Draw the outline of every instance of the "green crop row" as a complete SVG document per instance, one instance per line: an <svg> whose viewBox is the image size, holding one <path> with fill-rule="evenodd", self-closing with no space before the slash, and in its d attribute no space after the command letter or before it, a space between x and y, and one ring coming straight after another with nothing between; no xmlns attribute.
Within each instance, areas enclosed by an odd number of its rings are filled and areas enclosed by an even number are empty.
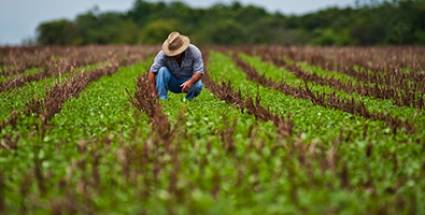
<svg viewBox="0 0 425 215"><path fill-rule="evenodd" d="M178 214L237 214L239 208L252 210L255 208L247 201L252 201L258 196L250 191L254 180L239 179L238 169L248 176L252 170L250 166L251 159L259 159L260 155L252 151L254 147L259 147L263 144L266 151L276 142L275 128L271 122L257 122L255 118L247 113L243 113L238 109L215 98L209 90L205 89L194 102L181 102L184 96L171 94L169 100L162 103L165 112L168 116L174 130L182 130L175 138L174 142L170 143L175 148L178 161L167 163L160 172L155 183L150 190L152 194L140 204L144 205L142 213L151 214L167 214L171 212ZM170 153L158 154L160 160L169 160L174 156ZM222 137L228 129L232 130L229 134L231 140L225 142ZM168 189L171 184L176 184L178 191L174 193ZM178 162L178 171L173 174L173 167ZM267 169L262 169L261 172L267 174L271 167ZM235 186L238 180L241 180L241 186ZM170 178L170 174L176 175Z"/></svg>
<svg viewBox="0 0 425 215"><path fill-rule="evenodd" d="M92 205L107 209L103 204L112 206L119 201L125 203L131 192L127 188L127 184L121 180L122 173L116 161L117 149L123 144L129 144L128 140L133 139L132 134L136 129L141 134L147 134L148 130L146 117L142 115L138 118L130 102L126 90L131 93L135 90L136 77L147 69L146 62L127 67L121 68L112 76L104 77L87 87L78 97L67 100L61 111L51 121L49 126L45 132L35 125L40 120L36 117L29 117L19 122L16 130L5 132L13 132L15 136L19 138L16 151L1 151L1 171L6 178L6 203L9 211L19 212L24 206L34 214L43 214L55 207L63 200L67 199L71 194L77 196L71 200L76 201L75 206L79 205L78 201L84 201L86 194L85 186L93 182L87 179L89 173L95 165L99 172L100 177L105 178L99 186L105 188L104 192L100 192L89 197ZM122 189L116 190L108 186L115 184ZM23 186L28 186L26 193L19 192ZM99 156L98 164L93 163L96 156ZM34 199L29 202L25 199ZM42 172L37 176L37 171Z"/></svg>
<svg viewBox="0 0 425 215"><path fill-rule="evenodd" d="M413 122L417 129L417 139L425 140L425 111L403 106L404 107L397 106L390 100L377 99L365 96L362 96L356 93L349 94L343 91L337 90L331 87L317 84L313 82L308 82L307 86L314 92L319 93L335 93L338 97L350 100L351 98L363 102L368 110L372 113L381 113L388 114L395 117ZM241 58L251 65L253 67L261 74L273 80L279 81L283 81L291 86L298 87L300 86L304 87L304 81L298 78L292 73L282 68L277 67L271 64L263 62L260 58L246 55L241 55ZM321 70L321 76L331 73ZM318 72L321 68L317 68L313 70ZM307 71L313 71L310 67L310 70L304 70Z"/></svg>
<svg viewBox="0 0 425 215"><path fill-rule="evenodd" d="M420 154L422 146L415 144L411 137L401 132L394 136L387 133L388 129L382 122L366 120L360 117L356 117L347 113L314 105L309 101L289 97L278 91L274 91L247 80L244 73L237 68L229 57L219 53L210 54L209 70L211 77L217 81L230 81L236 89L240 89L243 95L252 97L258 95L262 98L261 103L270 108L273 112L284 115L291 114L294 123L296 134L320 141L322 146L331 147L336 138L341 135L339 146L338 157L342 158L347 166L351 185L355 191L349 194L342 188L333 191L306 186L303 195L299 198L305 198L306 208L313 205L317 205L317 200L333 202L331 199L344 199L345 204L353 205L355 211L365 214L367 210L377 210L380 204L390 205L397 201L397 197L413 198L412 202L419 202L424 198L419 193L425 188L422 179L423 174L421 167L425 160ZM304 169L294 167L296 174L306 173ZM384 192L393 188L397 190L397 195ZM369 183L372 192L368 192L364 185ZM413 204L408 206L417 209L422 207L417 207ZM404 141L408 144L399 144Z"/></svg>
<svg viewBox="0 0 425 215"><path fill-rule="evenodd" d="M345 74L340 72L330 71L328 71L320 67L312 65L305 63L299 63L300 68L304 70L303 71L315 74L322 77L330 77L346 83L351 83L355 86L360 87L365 84L365 83ZM354 67L359 71L367 72L370 74L376 72L381 72L379 71L372 71L364 69L365 68L361 69L357 66ZM409 79L407 79L403 80L411 86L411 87L415 85L413 80ZM416 99L419 99L421 95L421 92L416 92ZM372 86L377 85L372 83L367 83L366 87L367 86ZM420 73L420 71L416 71L414 72ZM400 71L403 71L403 68L401 68Z"/></svg>
<svg viewBox="0 0 425 215"><path fill-rule="evenodd" d="M38 201L25 203L29 210L44 213L63 200L68 198L68 189L77 190L79 185L84 184L93 194L86 194L82 191L77 191L77 199L75 205L86 205L80 202L88 201L96 212L134 213L144 211L159 215L170 207L171 202L167 188L171 182L169 169L165 168L157 177L157 182L149 190L153 193L150 198L139 197L140 181L132 184L127 181L121 168L119 155L127 145L136 149L150 143L146 139L149 132L146 116L133 115L138 112L132 108L125 90L128 89L130 94L134 93L136 78L142 69L146 71L146 64L128 69L123 69L114 76L104 78L89 86L78 98L67 101L60 112L51 120L51 127L43 137L30 135L20 140L17 153L2 161L5 165L20 161L17 165L8 165L10 169L5 168L1 171L5 173L16 172L7 179L9 201L7 205L12 205L13 209L18 209L23 198L16 192L27 174L34 168L33 155L42 160L43 172L50 177L44 179L49 186L44 196L38 195L39 190L34 183L26 196ZM235 174L234 169L242 165L242 160L252 147L265 143L270 144L275 140L273 124L269 122L256 122L255 118L218 100L206 90L194 103L182 103L179 96L172 96L170 101L163 103L174 127L182 127L187 134L183 137L176 137L176 142L180 147L179 156L182 161L182 166L178 174L179 189L187 189L185 204L174 202L174 210L205 213L206 212L215 213L221 209L229 210L238 205L229 204L230 198L225 192L218 205L211 192L216 183L217 175L223 175L223 181L229 173ZM230 124L235 125L235 131L230 135L234 140L235 150L238 154L235 159L220 159L228 155L222 144L220 135ZM93 167L91 163L96 155L102 156L99 166L101 183L96 186L91 184ZM224 190L236 181L236 174L221 183ZM25 125L33 122L28 120L19 124L20 134L30 133ZM244 193L239 194L238 201L246 201L244 197L249 190L245 186ZM79 162L87 162L88 170L78 169ZM111 141L108 145L102 145L101 136ZM150 178L150 172L143 172L141 178ZM169 154L154 156L166 160ZM198 162L203 160L208 164L201 168ZM186 115L184 121L177 120L182 114ZM257 137L251 140L249 129ZM58 185L65 182L65 188L58 189ZM135 137L135 128L140 128ZM253 158L258 159L259 155L253 154ZM247 186L253 182L247 180ZM114 183L114 188L107 187ZM228 193L236 192L228 189ZM208 147L212 148L210 153Z"/></svg>
<svg viewBox="0 0 425 215"><path fill-rule="evenodd" d="M362 82L353 77L338 71L329 71L325 70L318 66L312 65L305 62L296 62L288 60L285 61L288 63L294 63L298 65L304 71L310 72L321 77L332 78L342 81L344 83L349 83L358 84ZM365 70L360 70L363 71Z"/></svg>
<svg viewBox="0 0 425 215"><path fill-rule="evenodd" d="M297 62L289 58L285 57L284 60L287 63L291 64L295 63L296 64L305 71L310 72L319 76L329 78L334 78L339 80L343 82L344 83L352 83L356 85L359 84L364 83L353 77L342 72L338 71L331 70L331 71L324 69L319 66L313 65L303 61ZM367 73L382 72L380 71L373 71L369 69L362 67L358 65L356 65L353 67L355 71L363 73ZM402 67L399 71L406 73L411 73L412 71L411 69L406 67ZM419 71L414 71L417 72L421 72Z"/></svg>
<svg viewBox="0 0 425 215"><path fill-rule="evenodd" d="M74 74L81 72L89 72L94 70L101 65L90 65L84 67L78 68L71 72L61 75L54 77L47 78L36 82L31 82L21 87L16 88L6 91L0 93L0 119L6 119L10 115L13 110L18 112L22 111L26 104L32 100L42 98L45 94L47 89L58 83L61 83L65 81Z"/></svg>
<svg viewBox="0 0 425 215"><path fill-rule="evenodd" d="M383 122L369 120L340 111L315 105L309 101L291 97L249 81L228 56L213 51L210 55L208 70L210 77L217 82L228 81L246 97L261 96L261 104L277 114L290 117L294 123L294 135L284 138L278 135L273 123L260 121L253 116L218 99L206 88L194 101L185 102L182 95L171 94L168 101L161 101L162 109L167 115L174 133L170 142L163 142L152 135L159 126L151 125L147 116L130 103L136 88L136 78L146 72L152 59L139 64L122 68L111 76L104 77L89 85L79 96L66 101L60 112L54 116L47 127L39 127L40 119L34 115L19 121L16 130L6 129L17 138L17 149L0 151L0 186L4 183L5 210L13 214L21 213L42 214L50 213L93 214L305 214L424 213L424 182L422 146L413 142L414 138L402 132L394 136ZM281 71L270 69L270 73L276 74ZM251 64L256 59L247 59Z"/></svg>
<svg viewBox="0 0 425 215"><path fill-rule="evenodd" d="M367 120L361 117L354 116L348 113L315 105L309 101L288 96L279 91L270 89L266 86L262 86L248 80L245 74L239 70L230 58L223 54L213 52L210 67L215 68L222 64L221 72L211 73L213 78L217 81L230 81L236 89L240 89L244 96L255 97L258 93L261 97L261 103L268 107L273 111L284 116L290 114L294 121L296 131L305 135L310 138L320 137L326 140L331 140L339 135L339 130L344 129L357 130L361 131L367 123L369 125L369 129L378 131L385 130L387 127L383 122ZM276 79L277 82L283 79ZM362 135L353 135L357 137Z"/></svg>
<svg viewBox="0 0 425 215"><path fill-rule="evenodd" d="M21 73L9 76L0 75L0 82L1 82L14 79L15 78L22 75L24 76L33 75L41 71L41 69L39 68L31 68L26 70ZM0 72L1 74L2 70L0 67Z"/></svg>

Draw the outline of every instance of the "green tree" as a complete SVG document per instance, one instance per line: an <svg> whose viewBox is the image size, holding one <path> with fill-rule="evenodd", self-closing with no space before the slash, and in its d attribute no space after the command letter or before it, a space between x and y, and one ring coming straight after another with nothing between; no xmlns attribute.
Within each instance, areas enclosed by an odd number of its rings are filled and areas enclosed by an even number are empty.
<svg viewBox="0 0 425 215"><path fill-rule="evenodd" d="M38 42L43 45L73 45L78 44L81 38L78 37L77 27L74 23L67 20L61 19L63 20L56 20L48 22L43 23L37 27Z"/></svg>
<svg viewBox="0 0 425 215"><path fill-rule="evenodd" d="M178 31L186 33L197 43L238 44L264 43L269 44L301 45L305 44L324 45L365 45L388 44L425 44L425 0L393 0L389 1L373 0L362 0L354 7L341 8L335 7L321 10L303 15L294 15L288 16L278 13L269 13L265 9L251 5L247 6L235 1L230 4L216 4L208 8L192 8L183 2L177 1L166 2L162 1L158 2L143 0L136 0L132 8L126 13L101 12L97 10L92 10L79 15L74 21L60 20L42 23L38 29L38 43L44 44L80 45L91 44L125 44L143 43L152 44L161 43L171 31Z"/></svg>
<svg viewBox="0 0 425 215"><path fill-rule="evenodd" d="M225 21L220 21L214 24L211 24L209 28L205 30L204 36L204 40L205 40L210 43L217 44L229 44L231 43L236 44L240 44L245 43L247 39L247 35L245 34L244 30L241 25L240 26L237 22L230 20L223 20Z"/></svg>
<svg viewBox="0 0 425 215"><path fill-rule="evenodd" d="M351 38L348 31L336 31L332 29L320 29L315 32L315 34L316 34L314 38L311 42L311 44L316 45L326 46L333 45L341 46L350 44Z"/></svg>
<svg viewBox="0 0 425 215"><path fill-rule="evenodd" d="M141 33L140 38L140 42L144 44L157 44L163 42L167 37L170 32L174 31L178 31L182 32L180 29L179 24L178 22L165 20L157 20L150 23L145 27Z"/></svg>

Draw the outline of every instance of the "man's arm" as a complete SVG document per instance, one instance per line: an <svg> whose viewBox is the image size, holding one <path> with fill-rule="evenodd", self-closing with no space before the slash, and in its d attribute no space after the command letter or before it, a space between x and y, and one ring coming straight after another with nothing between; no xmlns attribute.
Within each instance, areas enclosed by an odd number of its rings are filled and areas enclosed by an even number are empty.
<svg viewBox="0 0 425 215"><path fill-rule="evenodd" d="M157 96L156 87L156 74L163 65L164 67L165 62L165 58L163 53L161 50L156 56L154 60L153 64L150 69L148 76L148 79L150 83L150 88L151 94L154 98L155 97Z"/></svg>
<svg viewBox="0 0 425 215"><path fill-rule="evenodd" d="M183 93L184 92L188 92L189 90L193 85L194 84L198 81L202 79L203 73L201 72L195 72L189 80L185 82L181 85Z"/></svg>
<svg viewBox="0 0 425 215"><path fill-rule="evenodd" d="M150 86L151 94L153 97L157 97L156 86L156 76L154 72L150 71L148 75L148 79L150 83Z"/></svg>
<svg viewBox="0 0 425 215"><path fill-rule="evenodd" d="M192 78L187 81L181 85L182 89L183 92L187 92L193 85L194 84L202 78L204 71L204 64L201 51L196 47L194 45L192 51L193 51L194 61L192 71L197 71L193 73Z"/></svg>

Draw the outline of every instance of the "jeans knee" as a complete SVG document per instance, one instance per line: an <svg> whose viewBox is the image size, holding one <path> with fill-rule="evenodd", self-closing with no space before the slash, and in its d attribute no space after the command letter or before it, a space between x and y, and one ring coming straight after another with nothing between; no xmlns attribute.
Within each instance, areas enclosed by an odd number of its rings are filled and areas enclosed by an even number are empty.
<svg viewBox="0 0 425 215"><path fill-rule="evenodd" d="M195 92L200 92L202 90L203 86L202 82L201 81L197 81L199 82L196 82L193 86Z"/></svg>
<svg viewBox="0 0 425 215"><path fill-rule="evenodd" d="M158 74L156 74L162 77L171 75L170 74L170 72L167 67L162 67L158 70Z"/></svg>
<svg viewBox="0 0 425 215"><path fill-rule="evenodd" d="M199 81L197 82L193 85L192 86L188 93L186 97L187 99L191 100L200 95L201 91L203 87L202 81Z"/></svg>

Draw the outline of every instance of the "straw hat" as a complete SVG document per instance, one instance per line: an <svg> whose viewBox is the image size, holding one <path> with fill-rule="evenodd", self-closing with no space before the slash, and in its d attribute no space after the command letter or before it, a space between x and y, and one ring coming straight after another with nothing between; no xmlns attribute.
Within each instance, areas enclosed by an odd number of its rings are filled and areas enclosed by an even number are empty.
<svg viewBox="0 0 425 215"><path fill-rule="evenodd" d="M171 57L176 56L182 53L189 47L190 43L190 39L186 36L179 34L181 33L175 32L171 32L165 42L163 43L162 48L162 49L166 56Z"/></svg>

